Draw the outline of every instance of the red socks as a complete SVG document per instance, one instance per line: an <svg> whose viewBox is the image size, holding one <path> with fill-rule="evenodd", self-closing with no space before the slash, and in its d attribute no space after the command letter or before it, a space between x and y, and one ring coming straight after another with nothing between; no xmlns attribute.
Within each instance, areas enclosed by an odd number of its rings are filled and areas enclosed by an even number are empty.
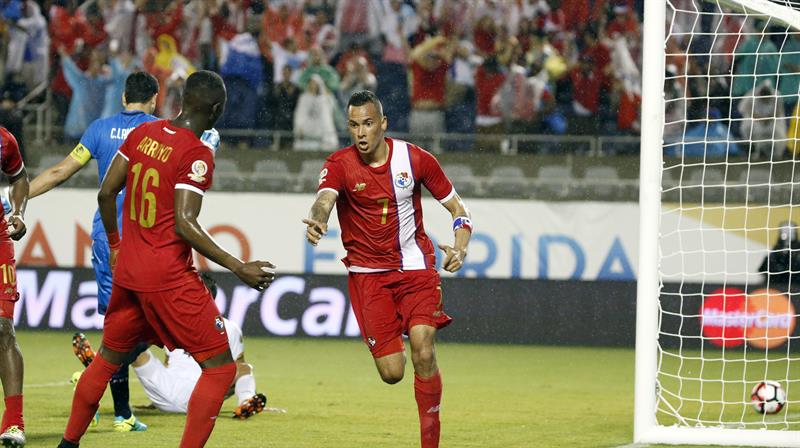
<svg viewBox="0 0 800 448"><path fill-rule="evenodd" d="M74 393L70 416L64 436L65 440L77 444L94 416L99 406L99 402L106 389L107 385L113 374L119 370L119 365L112 364L98 354L81 375Z"/></svg>
<svg viewBox="0 0 800 448"><path fill-rule="evenodd" d="M442 393L442 388L441 375L438 370L434 375L428 378L423 378L415 374L414 384L416 401L417 401L420 423L421 448L438 448L440 435L440 426L439 411Z"/></svg>
<svg viewBox="0 0 800 448"><path fill-rule="evenodd" d="M199 448L204 446L212 431L227 391L233 382L236 372L236 366L234 362L225 365L216 367L203 369L200 377L189 400L186 423L182 439L179 448Z"/></svg>
<svg viewBox="0 0 800 448"><path fill-rule="evenodd" d="M11 426L17 426L22 430L24 430L23 410L23 395L16 395L16 396L5 397L5 409L2 420L2 428L0 428L1 433Z"/></svg>

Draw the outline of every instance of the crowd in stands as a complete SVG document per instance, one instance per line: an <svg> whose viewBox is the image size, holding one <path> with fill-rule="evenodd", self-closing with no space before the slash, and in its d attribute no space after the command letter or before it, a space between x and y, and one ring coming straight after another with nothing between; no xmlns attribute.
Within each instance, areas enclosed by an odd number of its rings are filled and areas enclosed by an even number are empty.
<svg viewBox="0 0 800 448"><path fill-rule="evenodd" d="M440 133L489 134L638 134L639 126L642 0L86 0L0 0L0 34L4 43L2 100L8 109L38 83L49 82L65 140L76 141L92 120L120 111L123 79L133 70L144 69L154 74L161 84L157 115L168 118L178 113L181 86L188 75L199 68L220 72L228 89L229 105L218 127L225 129L281 130L292 134L295 149L333 149L345 128L344 105L353 91L371 88L382 98L390 130L421 135ZM249 136L242 143L255 144Z"/></svg>

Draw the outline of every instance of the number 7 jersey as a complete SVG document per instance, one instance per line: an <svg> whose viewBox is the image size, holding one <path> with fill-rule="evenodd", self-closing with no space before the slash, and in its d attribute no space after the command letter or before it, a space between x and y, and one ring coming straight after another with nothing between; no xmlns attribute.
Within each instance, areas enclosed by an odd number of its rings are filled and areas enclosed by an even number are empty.
<svg viewBox="0 0 800 448"><path fill-rule="evenodd" d="M433 155L416 146L400 140L386 138L389 151L387 163L379 167L372 167L362 161L354 145L337 151L328 158L320 174L318 191L332 191L338 195L336 206L342 234L342 241L347 253L344 263L351 272L371 272L400 269L405 270L433 269L435 265L435 251L432 243L424 231L421 202L421 185L425 186L437 200L443 203L455 196L455 190Z"/></svg>
<svg viewBox="0 0 800 448"><path fill-rule="evenodd" d="M190 129L173 126L166 119L140 125L131 132L119 150L118 155L128 160L128 172L126 182L126 194L122 212L122 240L114 274L114 282L133 291L148 292L172 289L196 278L196 270L193 263L191 246L175 232L174 203L176 189L185 189L201 195L211 186L214 163L214 155Z"/></svg>

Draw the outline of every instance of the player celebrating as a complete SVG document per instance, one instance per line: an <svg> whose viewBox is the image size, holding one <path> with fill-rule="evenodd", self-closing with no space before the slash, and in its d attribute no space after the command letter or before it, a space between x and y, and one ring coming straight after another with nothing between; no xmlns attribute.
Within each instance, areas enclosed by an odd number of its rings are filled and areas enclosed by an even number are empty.
<svg viewBox="0 0 800 448"><path fill-rule="evenodd" d="M214 161L213 152L199 139L205 129L210 129L222 114L226 100L225 87L219 75L209 71L197 71L186 80L180 116L171 121L164 120L146 123L131 131L107 172L98 195L99 208L110 246L110 264L120 266L114 272L111 298L105 319L102 345L92 362L82 375L75 390L70 417L60 448L75 448L87 429L108 381L140 341L159 343L170 349L183 348L201 365L202 372L189 401L186 423L180 447L189 448L204 446L213 429L216 417L236 373L223 320L213 300L193 265L192 248L211 260L232 271L247 285L262 290L274 279L273 264L263 261L243 262L220 247L197 221L204 193L212 184ZM127 192L123 206L122 235L120 240L116 219L116 197L125 185Z"/></svg>
<svg viewBox="0 0 800 448"><path fill-rule="evenodd" d="M438 447L440 429L439 410L442 391L441 375L436 363L434 343L436 331L450 323L451 319L443 310L439 274L435 271L435 248L423 229L421 202L421 184L452 214L455 246L438 245L445 254L442 266L451 273L461 268L471 234L469 213L435 158L429 153L414 145L383 136L388 125L380 100L370 91L360 91L352 95L348 103L348 127L355 145L339 150L328 158L320 174L317 198L311 209L310 218L302 221L307 225L307 240L315 246L326 233L328 219L335 203L337 209L343 245L347 252L344 262L348 269L350 298L363 338L370 350L381 378L388 384L395 384L403 378L406 359L402 333L409 335L415 374L415 393L420 420L421 444L423 448Z"/></svg>
<svg viewBox="0 0 800 448"><path fill-rule="evenodd" d="M13 324L15 303L19 297L17 290L13 239L15 242L24 236L26 228L23 218L29 190L28 178L16 139L6 128L0 126L0 170L9 178L11 215L7 222L5 216L0 216L0 270L2 270L2 290L0 290L0 377L3 387L5 399L5 408L0 429L0 445L14 447L23 447L27 441L24 432L23 407L23 358L15 337Z"/></svg>
<svg viewBox="0 0 800 448"><path fill-rule="evenodd" d="M45 170L31 181L30 197L33 198L47 192L66 181L85 166L94 157L97 161L99 183L101 182L120 146L131 131L140 124L158 119L151 115L155 109L159 87L156 78L146 72L137 72L128 76L125 83L125 91L122 99L124 111L107 118L96 120L89 126L78 144L67 157L56 165ZM106 314L112 287L112 276L109 264L109 246L98 210L94 217L91 234L92 240L92 264L95 271L97 286L98 312L102 315ZM115 431L123 432L132 431L144 431L148 428L132 414L129 403L129 371L127 362L123 364L111 379L110 386L114 405L115 417L113 425ZM76 336L73 340L73 348L79 356L85 351L86 340ZM117 197L118 209L121 215L124 193ZM92 359L84 356L83 362L87 365Z"/></svg>

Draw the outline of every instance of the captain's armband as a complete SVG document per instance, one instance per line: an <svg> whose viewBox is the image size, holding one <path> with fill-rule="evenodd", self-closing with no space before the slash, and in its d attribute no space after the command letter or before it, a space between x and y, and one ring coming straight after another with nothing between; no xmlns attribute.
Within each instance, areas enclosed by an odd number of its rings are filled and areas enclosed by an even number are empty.
<svg viewBox="0 0 800 448"><path fill-rule="evenodd" d="M91 160L92 156L88 148L86 148L83 144L79 143L69 154L71 158L78 162L82 165L85 165Z"/></svg>

